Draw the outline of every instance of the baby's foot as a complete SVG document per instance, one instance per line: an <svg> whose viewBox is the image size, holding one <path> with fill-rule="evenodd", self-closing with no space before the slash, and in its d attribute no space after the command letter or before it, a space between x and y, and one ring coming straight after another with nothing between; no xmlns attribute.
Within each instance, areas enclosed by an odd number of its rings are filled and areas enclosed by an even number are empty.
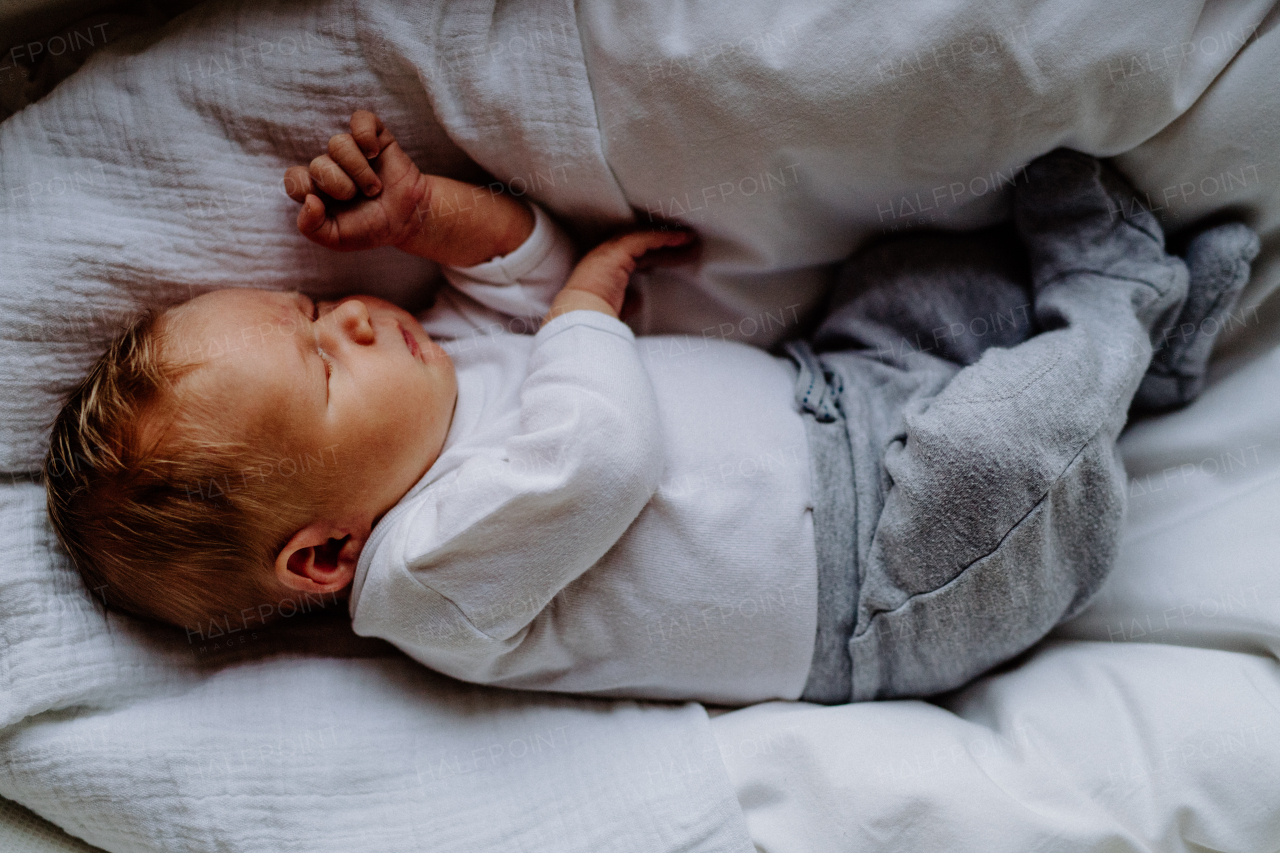
<svg viewBox="0 0 1280 853"><path fill-rule="evenodd" d="M1025 169L1026 181L1015 189L1014 221L1031 257L1033 278L1037 289L1065 272L1084 269L1123 276L1129 271L1146 272L1151 263L1167 263L1163 230L1153 215L1136 198L1136 193L1115 170L1091 156L1062 147L1031 162Z"/></svg>
<svg viewBox="0 0 1280 853"><path fill-rule="evenodd" d="M1190 271L1189 294L1175 322L1164 330L1151 364L1134 398L1134 407L1154 411L1187 404L1201 392L1210 352L1228 314L1232 311L1249 277L1250 263L1259 252L1259 239L1252 230L1240 223L1229 223L1200 232L1187 246L1186 261Z"/></svg>
<svg viewBox="0 0 1280 853"><path fill-rule="evenodd" d="M1078 272L1094 272L1115 280L1118 287L1125 282L1147 285L1133 290L1134 307L1141 322L1148 328L1155 348L1161 331L1175 320L1186 297L1188 273L1181 259L1166 253L1163 230L1156 219L1136 197L1135 191L1118 172L1091 156L1062 147L1035 160L1026 167L1026 182L1016 187L1014 201L1014 221L1030 258L1033 288L1037 294L1057 281L1079 279Z"/></svg>

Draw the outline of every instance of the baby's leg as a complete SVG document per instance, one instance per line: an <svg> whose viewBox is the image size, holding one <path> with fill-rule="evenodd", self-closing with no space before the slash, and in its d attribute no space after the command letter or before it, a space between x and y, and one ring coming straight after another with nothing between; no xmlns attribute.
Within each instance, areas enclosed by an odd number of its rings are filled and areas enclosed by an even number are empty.
<svg viewBox="0 0 1280 853"><path fill-rule="evenodd" d="M1012 224L966 233L918 232L857 252L841 269L823 322L812 337L815 350L859 350L883 362L907 369L947 370L937 359L961 366L972 364L991 346L1013 347L1035 334L1026 254ZM1130 417L1184 405L1195 399L1202 389L1211 350L1220 331L1238 321L1231 312L1249 279L1250 263L1259 252L1258 236L1242 223L1234 222L1206 228L1189 240L1184 256L1190 275L1188 294L1177 316L1161 332L1149 366L1130 407Z"/></svg>
<svg viewBox="0 0 1280 853"><path fill-rule="evenodd" d="M1187 267L1164 251L1162 231L1149 213L1128 218L1112 217L1121 200L1133 196L1092 157L1056 152L1029 165L1027 184L1015 191L1015 223L1029 253L1035 305L1032 306L1040 333L1012 348L989 348L972 365L949 372L943 365L907 373L896 366L875 364L871 371L840 370L842 378L868 383L864 389L848 389L842 399L847 410L857 405L849 390L867 392L865 411L846 411L857 471L878 468L880 512L858 518L858 586L850 653L854 700L934 694L960 685L1033 645L1058 623L1082 610L1114 563L1128 482L1114 443L1152 356L1153 340L1174 320L1187 294ZM897 428L878 446L859 446L858 429L872 433L891 421ZM887 389L903 399L895 419L874 412ZM839 353L821 356L834 366Z"/></svg>
<svg viewBox="0 0 1280 853"><path fill-rule="evenodd" d="M991 346L1014 347L1034 334L1031 293L1025 253L1012 224L961 234L926 232L902 236L856 253L841 269L823 321L811 337L816 352L860 350L877 360L907 369L949 369L937 360L960 366L972 364Z"/></svg>

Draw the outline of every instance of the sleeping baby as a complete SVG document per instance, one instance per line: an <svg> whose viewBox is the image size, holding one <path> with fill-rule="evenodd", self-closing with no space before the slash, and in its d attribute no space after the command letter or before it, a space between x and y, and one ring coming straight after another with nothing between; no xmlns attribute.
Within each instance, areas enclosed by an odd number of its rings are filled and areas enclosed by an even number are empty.
<svg viewBox="0 0 1280 853"><path fill-rule="evenodd" d="M1128 484L1115 444L1130 411L1181 406L1196 395L1218 323L1244 284L1257 239L1244 226L1226 225L1195 238L1184 260L1166 253L1161 227L1145 209L1117 216L1133 192L1095 159L1063 149L1032 162L1014 196L1014 231L1002 243L943 236L892 241L847 263L815 332L774 354L719 337L637 337L619 318L632 271L693 241L684 230L633 231L603 242L575 263L573 245L545 211L507 195L420 172L376 116L359 110L323 156L285 173L302 235L336 251L392 246L441 263L448 284L419 318L370 295L317 302L302 293L239 288L214 291L133 321L73 394L55 423L46 474L51 522L84 579L115 608L182 626L273 621L285 599L346 600L355 633L384 638L430 668L467 681L538 690L739 704L779 698L834 703L948 691L1025 650L1088 603L1115 559ZM328 460L283 477L280 460Z"/></svg>

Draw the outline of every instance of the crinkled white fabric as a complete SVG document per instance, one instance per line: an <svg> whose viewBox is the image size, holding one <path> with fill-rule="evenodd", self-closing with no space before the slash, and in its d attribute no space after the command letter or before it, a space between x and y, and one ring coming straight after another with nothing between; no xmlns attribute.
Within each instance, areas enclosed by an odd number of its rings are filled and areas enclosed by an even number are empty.
<svg viewBox="0 0 1280 853"><path fill-rule="evenodd" d="M8 556L0 587L6 615L0 622L0 714L0 793L111 853L205 851L529 851L594 853L618 844L634 850L751 850L740 813L701 705L643 705L479 688L438 676L381 642L354 637L340 608L329 618L303 623L299 601L284 608L299 615L270 633L237 626L233 633L196 637L118 617L104 620L65 561L51 556L51 539L42 527L43 491L30 484L0 491L0 549ZM699 755L696 773L684 770Z"/></svg>
<svg viewBox="0 0 1280 853"><path fill-rule="evenodd" d="M1134 517L1169 526L1132 545L1153 561L1140 572L1120 565L1084 633L963 695L949 713L916 702L829 709L777 704L718 717L715 726L757 846L781 853L809 851L798 825L846 850L864 827L879 849L920 850L919 838L988 850L1093 849L1103 820L1126 821L1123 849L1271 849L1277 836L1275 740L1250 728L1275 706L1273 567L1236 547L1264 534L1275 500L1237 478L1262 474L1274 423L1239 415L1265 411L1262 354L1280 341L1280 327L1264 297L1280 285L1276 15L1269 0L1154 4L1119 0L939 4L926 0L850 10L845 3L547 4L322 2L307 4L246 1L202 5L153 36L113 44L50 95L0 125L0 469L34 470L58 400L130 311L227 285L382 293L415 308L432 266L391 251L336 256L298 238L279 180L285 166L310 160L357 106L375 107L424 169L486 182L475 161L587 234L638 216L685 218L706 236L700 269L651 275L640 327L762 342L790 331L767 320L791 304L802 317L831 263L874 234L917 224L974 227L1004 215L1001 185L1034 156L1064 144L1117 159L1172 231L1214 215L1239 215L1264 238L1238 326L1228 329L1204 399L1139 431L1123 446L1133 474L1169 488L1133 498ZM452 685L407 662L370 661L333 626L250 639L252 631L199 644L99 614L51 545L35 488L5 486L0 634L0 792L112 850L282 850L422 848L413 826L440 827L455 849L481 849L532 813L542 819L502 838L501 848L566 849L565 839L628 849L743 849L742 819L688 713L637 746L603 737L571 760L589 788L615 778L624 795L565 796L542 763L565 754L549 747L521 771L483 773L483 754L546 729L520 723L543 698L467 688L453 705ZM1083 799L1054 795L1063 767L1047 749L1018 776L938 772L919 749L1033 719L1068 756ZM431 749L485 788L481 801L502 803L507 779L553 790L541 810L468 813L452 823L408 758ZM817 768L787 757L788 737L839 759L842 741L917 760L893 774L861 754ZM604 723L625 704L572 704L556 712ZM735 744L723 732L781 706L787 713ZM1239 486L1239 495L1209 516L1191 501ZM640 770L591 775L626 753L646 758ZM362 733L339 754L317 743L338 730ZM485 717L499 730L470 735L448 723ZM1258 465L1214 471L1204 459L1255 458ZM1076 835L1061 832L1060 814L1090 819ZM1078 684L1098 701L1085 707L1060 690ZM1169 638L1233 650L1141 645ZM352 792L351 800L317 800L316 790ZM1186 560L1172 585L1163 572L1173 558ZM311 744L290 725L311 719Z"/></svg>

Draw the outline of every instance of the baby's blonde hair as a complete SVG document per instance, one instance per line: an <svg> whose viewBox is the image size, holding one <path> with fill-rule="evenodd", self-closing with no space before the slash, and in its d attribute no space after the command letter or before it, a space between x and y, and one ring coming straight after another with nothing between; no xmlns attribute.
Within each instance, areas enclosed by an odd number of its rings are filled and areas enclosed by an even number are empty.
<svg viewBox="0 0 1280 853"><path fill-rule="evenodd" d="M207 414L192 400L179 407L175 384L200 362L179 363L167 357L161 311L148 310L133 321L111 344L72 394L54 423L44 474L49 515L56 534L91 591L108 606L203 633L205 625L241 622L278 612L270 579L277 553L309 518L304 496L311 491L300 479L253 475L249 472L267 470L281 455L273 450L267 430L249 428L239 441L210 434Z"/></svg>

